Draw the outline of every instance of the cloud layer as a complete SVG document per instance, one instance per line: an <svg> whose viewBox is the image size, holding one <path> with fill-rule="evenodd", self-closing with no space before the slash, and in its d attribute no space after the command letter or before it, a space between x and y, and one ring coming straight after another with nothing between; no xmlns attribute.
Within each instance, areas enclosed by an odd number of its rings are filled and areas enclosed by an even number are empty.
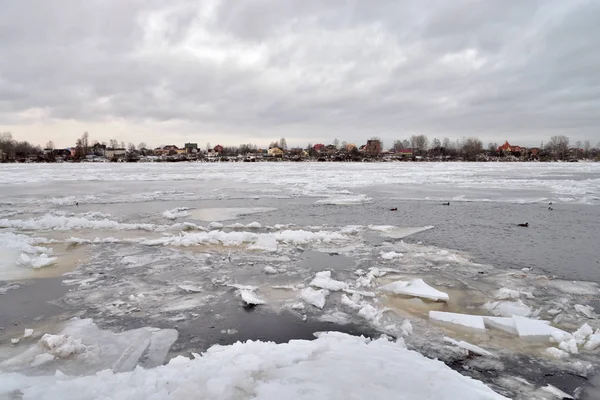
<svg viewBox="0 0 600 400"><path fill-rule="evenodd" d="M0 15L0 131L11 130L16 138L70 144L84 129L100 141L115 137L120 140L158 144L188 140L229 144L248 142L267 143L284 135L291 144L341 139L359 143L378 135L387 143L421 132L431 137L478 136L487 142L507 139L532 145L555 134L566 134L574 140L600 140L600 24L600 2L579 0L565 1L376 1L259 0L241 1L92 0L81 2L62 0L3 0Z"/></svg>

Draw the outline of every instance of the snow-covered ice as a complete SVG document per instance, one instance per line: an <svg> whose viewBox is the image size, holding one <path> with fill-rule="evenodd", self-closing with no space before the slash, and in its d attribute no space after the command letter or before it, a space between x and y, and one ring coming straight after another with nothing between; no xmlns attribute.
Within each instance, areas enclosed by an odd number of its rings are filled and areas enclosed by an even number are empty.
<svg viewBox="0 0 600 400"><path fill-rule="evenodd" d="M476 330L486 330L483 318L482 316L437 311L429 311L429 318L433 320L449 323Z"/></svg>
<svg viewBox="0 0 600 400"><path fill-rule="evenodd" d="M546 321L536 320L515 315L513 317L518 335L522 338L531 339L547 340L555 334L564 334L568 335L568 333L552 326Z"/></svg>
<svg viewBox="0 0 600 400"><path fill-rule="evenodd" d="M96 375L74 378L61 374L38 377L4 373L0 375L0 395L20 390L26 399L69 399L122 398L132 399L188 398L200 395L206 399L316 399L347 399L350 392L353 397L382 399L395 398L451 400L458 398L466 400L495 400L506 399L480 382L461 375L439 361L430 359L406 348L401 342L392 342L385 339L371 340L339 333L321 333L315 341L296 340L283 344L256 342L237 343L230 346L215 346L194 359L177 357L164 366L119 373L104 371Z"/></svg>
<svg viewBox="0 0 600 400"><path fill-rule="evenodd" d="M492 357L496 358L496 355L480 347L464 341L458 341L454 339L447 337L443 337L444 342L445 342L458 347L466 350L472 353L483 356Z"/></svg>
<svg viewBox="0 0 600 400"><path fill-rule="evenodd" d="M327 296L329 295L329 291L325 289L315 290L311 288L304 288L300 293L300 299L304 300L305 302L314 306L320 309L324 307L326 300Z"/></svg>
<svg viewBox="0 0 600 400"><path fill-rule="evenodd" d="M423 298L435 301L448 301L449 297L447 293L438 290L428 285L421 279L414 279L410 281L396 281L380 287L381 290L398 294Z"/></svg>
<svg viewBox="0 0 600 400"><path fill-rule="evenodd" d="M244 289L240 289L239 292L242 299L246 304L251 305L260 305L265 304L265 301L258 297L253 291Z"/></svg>
<svg viewBox="0 0 600 400"><path fill-rule="evenodd" d="M316 273L315 277L310 283L310 285L316 287L324 289L331 291L340 291L348 288L348 284L344 282L335 280L331 278L331 271L323 271Z"/></svg>

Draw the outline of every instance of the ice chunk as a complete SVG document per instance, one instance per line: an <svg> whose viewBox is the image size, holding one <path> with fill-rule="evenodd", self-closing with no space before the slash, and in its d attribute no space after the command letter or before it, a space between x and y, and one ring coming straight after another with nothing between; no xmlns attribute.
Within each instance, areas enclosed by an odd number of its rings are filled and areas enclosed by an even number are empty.
<svg viewBox="0 0 600 400"><path fill-rule="evenodd" d="M251 290L247 290L241 289L243 290L239 290L242 299L246 304L251 305L260 305L265 304L265 301L256 296Z"/></svg>
<svg viewBox="0 0 600 400"><path fill-rule="evenodd" d="M329 322L341 325L345 325L350 323L351 321L351 317L347 314L343 312L339 311L330 311L317 318L321 321L328 322Z"/></svg>
<svg viewBox="0 0 600 400"><path fill-rule="evenodd" d="M190 209L185 207L179 207L181 208L177 208L170 210L165 211L162 213L163 217L164 217L171 220L176 220L174 219L185 217L189 215L190 214L186 211Z"/></svg>
<svg viewBox="0 0 600 400"><path fill-rule="evenodd" d="M498 316L511 317L514 315L525 317L532 315L532 309L524 303L519 299L515 301L508 301L488 302L483 305L484 308L488 310L493 314Z"/></svg>
<svg viewBox="0 0 600 400"><path fill-rule="evenodd" d="M573 336L575 340L576 340L578 345L580 345L584 343L588 337L594 333L593 329L586 323L584 323L577 331L573 333Z"/></svg>
<svg viewBox="0 0 600 400"><path fill-rule="evenodd" d="M480 347L464 341L458 341L448 337L443 337L444 342L451 344L469 351L470 352L478 355L490 357L496 357L496 355Z"/></svg>
<svg viewBox="0 0 600 400"><path fill-rule="evenodd" d="M392 260L398 258L403 257L403 254L392 251L390 252L386 252L381 254L381 258L385 260Z"/></svg>
<svg viewBox="0 0 600 400"><path fill-rule="evenodd" d="M496 329L501 330L507 333L516 335L517 333L516 327L514 321L513 317L494 317L484 316L483 318L485 326L488 328L492 328Z"/></svg>
<svg viewBox="0 0 600 400"><path fill-rule="evenodd" d="M34 330L32 329L25 329L24 332L23 338L28 338L32 336L34 332Z"/></svg>
<svg viewBox="0 0 600 400"><path fill-rule="evenodd" d="M588 341L584 344L584 349L590 351L594 350L599 347L600 347L600 329L594 333L594 334L589 337Z"/></svg>
<svg viewBox="0 0 600 400"><path fill-rule="evenodd" d="M483 317L478 315L461 314L448 312L435 311L431 310L433 311L429 311L429 317L430 319L453 324L463 326L471 329L480 330L486 330L484 323Z"/></svg>
<svg viewBox="0 0 600 400"><path fill-rule="evenodd" d="M568 353L573 354L578 354L578 352L577 341L573 338L566 341L561 342L558 347L562 350Z"/></svg>
<svg viewBox="0 0 600 400"><path fill-rule="evenodd" d="M75 338L69 335L58 335L44 334L38 343L46 352L60 358L65 358L73 354L77 354L85 352L87 348L79 338Z"/></svg>
<svg viewBox="0 0 600 400"><path fill-rule="evenodd" d="M557 328L550 326L547 321L535 320L515 315L513 318L515 322L515 326L517 330L518 334L521 338L536 339L547 340L554 335L570 335L570 334Z"/></svg>
<svg viewBox="0 0 600 400"><path fill-rule="evenodd" d="M423 227L393 227L390 229L374 229L374 227L370 227L371 229L383 231L382 236L388 237L396 239L401 239L414 234L429 230L434 228L434 226L425 226Z"/></svg>
<svg viewBox="0 0 600 400"><path fill-rule="evenodd" d="M345 289L349 286L344 282L335 280L331 278L331 271L322 271L317 273L315 277L310 283L311 286L313 286L332 291L340 291Z"/></svg>
<svg viewBox="0 0 600 400"><path fill-rule="evenodd" d="M18 338L12 338L11 341L12 344L18 344L20 341L20 339Z"/></svg>
<svg viewBox="0 0 600 400"><path fill-rule="evenodd" d="M269 274L277 274L278 271L273 267L271 266L265 266L263 270L264 273Z"/></svg>
<svg viewBox="0 0 600 400"><path fill-rule="evenodd" d="M203 292L202 287L201 287L197 285L185 284L182 284L178 285L179 288L187 292L196 293Z"/></svg>
<svg viewBox="0 0 600 400"><path fill-rule="evenodd" d="M494 298L499 299L497 300L515 299L519 298L522 294L528 298L533 298L533 297L532 293L528 292L524 292L508 288L501 288L494 293Z"/></svg>
<svg viewBox="0 0 600 400"><path fill-rule="evenodd" d="M587 305L576 304L574 307L576 311L584 315L588 318L590 318L590 319L594 317L594 310L591 306Z"/></svg>
<svg viewBox="0 0 600 400"><path fill-rule="evenodd" d="M358 299L355 301L349 298L346 294L342 294L341 299L341 303L346 306L357 311L361 309L361 305L358 303Z"/></svg>
<svg viewBox="0 0 600 400"><path fill-rule="evenodd" d="M551 356L558 359L561 359L569 357L569 353L566 352L560 349L554 347L550 347L546 349L545 348L545 353L546 353Z"/></svg>
<svg viewBox="0 0 600 400"><path fill-rule="evenodd" d="M291 308L295 310L302 310L306 307L305 306L303 302L297 302L299 303L292 304Z"/></svg>
<svg viewBox="0 0 600 400"><path fill-rule="evenodd" d="M57 259L56 257L50 257L46 254L42 254L35 256L25 254L21 254L18 260L18 264L26 266L30 266L35 269L37 269L49 266L55 263Z"/></svg>
<svg viewBox="0 0 600 400"><path fill-rule="evenodd" d="M543 390L557 397L557 398L562 400L567 399L574 399L572 396L559 389L549 384L541 389Z"/></svg>
<svg viewBox="0 0 600 400"><path fill-rule="evenodd" d="M317 290L310 288L304 288L300 293L300 298L305 301L305 302L314 306L321 309L325 306L326 298L329 294L329 291L325 289Z"/></svg>
<svg viewBox="0 0 600 400"><path fill-rule="evenodd" d="M411 323L410 320L406 319L405 319L402 323L400 327L401 330L403 335L406 336L412 335L413 332L413 328Z"/></svg>
<svg viewBox="0 0 600 400"><path fill-rule="evenodd" d="M222 223L218 222L212 222L208 225L209 229L221 229L225 226Z"/></svg>
<svg viewBox="0 0 600 400"><path fill-rule="evenodd" d="M414 279L410 281L396 281L379 288L382 290L403 295L423 298L435 301L447 301L449 298L448 294L440 291L428 285L421 279Z"/></svg>
<svg viewBox="0 0 600 400"><path fill-rule="evenodd" d="M183 398L240 399L244 398L267 399L346 399L350 392L356 399L391 399L400 397L408 399L465 400L503 400L507 399L480 382L460 374L439 361L427 358L417 352L408 350L403 345L383 338L372 340L336 332L321 333L314 341L296 340L281 344L250 341L227 346L214 346L197 358L176 357L166 365L148 369L140 368L124 373L103 372L86 377L50 376L31 376L0 373L0 393L20 393L24 398L65 399L90 399L94 398L142 400L173 397Z"/></svg>
<svg viewBox="0 0 600 400"><path fill-rule="evenodd" d="M33 367L37 367L50 362L54 361L57 357L49 353L43 353L38 355L33 359L33 360L30 365Z"/></svg>

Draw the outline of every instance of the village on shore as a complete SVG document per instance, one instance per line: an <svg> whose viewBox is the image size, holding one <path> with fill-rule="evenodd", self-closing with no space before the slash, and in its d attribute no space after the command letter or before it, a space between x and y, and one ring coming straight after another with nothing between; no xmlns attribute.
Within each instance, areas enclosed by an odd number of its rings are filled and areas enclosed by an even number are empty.
<svg viewBox="0 0 600 400"><path fill-rule="evenodd" d="M260 162L294 161L346 162L435 161L475 161L479 162L502 161L566 161L570 162L585 161L600 161L600 142L593 148L589 141L577 142L572 147L567 136L553 136L548 142L537 147L527 147L510 144L507 140L501 145L490 143L486 149L478 138L467 138L455 141L434 139L430 142L425 135L416 135L407 140L396 140L391 148L385 149L381 139L373 138L360 145L340 141L336 139L330 144L309 144L305 147L288 147L285 138L272 142L268 147L260 148L252 144L245 144L238 146L207 145L203 149L196 143L189 142L179 146L172 144L151 148L142 142L137 146L132 143L126 144L113 139L110 143L94 141L90 144L89 134L84 133L74 147L56 148L51 141L46 144L45 148L14 140L10 134L0 134L0 162L34 163L89 162Z"/></svg>

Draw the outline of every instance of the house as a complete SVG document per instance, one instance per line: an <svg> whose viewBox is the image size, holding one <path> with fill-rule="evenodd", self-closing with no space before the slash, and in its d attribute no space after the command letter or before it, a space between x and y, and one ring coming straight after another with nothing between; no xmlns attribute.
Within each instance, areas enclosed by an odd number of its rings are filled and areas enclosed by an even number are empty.
<svg viewBox="0 0 600 400"><path fill-rule="evenodd" d="M313 150L315 150L317 152L322 152L325 147L325 145L323 144L316 144L313 146Z"/></svg>
<svg viewBox="0 0 600 400"><path fill-rule="evenodd" d="M273 148L268 149L268 155L274 157L282 157L283 155L283 150L277 147L273 147Z"/></svg>
<svg viewBox="0 0 600 400"><path fill-rule="evenodd" d="M500 153L504 152L505 153L520 153L525 150L525 149L519 146L516 146L510 145L508 141L505 141L504 145L499 146L497 151Z"/></svg>
<svg viewBox="0 0 600 400"><path fill-rule="evenodd" d="M91 149L93 154L100 157L104 157L106 156L106 152L107 146L99 143L95 143L92 147Z"/></svg>
<svg viewBox="0 0 600 400"><path fill-rule="evenodd" d="M338 150L336 146L332 144L325 146L324 151L329 155L335 155L335 152L336 154Z"/></svg>
<svg viewBox="0 0 600 400"><path fill-rule="evenodd" d="M198 144L196 143L186 143L185 142L184 147L186 154L198 153Z"/></svg>
<svg viewBox="0 0 600 400"><path fill-rule="evenodd" d="M124 158L126 155L126 149L122 148L106 148L105 155L106 158L110 160L113 159Z"/></svg>
<svg viewBox="0 0 600 400"><path fill-rule="evenodd" d="M223 151L223 146L222 146L218 144L218 145L215 146L213 150L218 154L222 153Z"/></svg>
<svg viewBox="0 0 600 400"><path fill-rule="evenodd" d="M364 150L367 154L372 155L377 155L381 153L382 149L382 144L380 140L376 139L370 139L365 146Z"/></svg>
<svg viewBox="0 0 600 400"><path fill-rule="evenodd" d="M412 158L413 156L413 149L409 148L403 148L405 149L400 149L395 152L401 157L404 158Z"/></svg>
<svg viewBox="0 0 600 400"><path fill-rule="evenodd" d="M350 153L355 149L357 149L357 146L354 144L351 143L346 145L346 152Z"/></svg>

